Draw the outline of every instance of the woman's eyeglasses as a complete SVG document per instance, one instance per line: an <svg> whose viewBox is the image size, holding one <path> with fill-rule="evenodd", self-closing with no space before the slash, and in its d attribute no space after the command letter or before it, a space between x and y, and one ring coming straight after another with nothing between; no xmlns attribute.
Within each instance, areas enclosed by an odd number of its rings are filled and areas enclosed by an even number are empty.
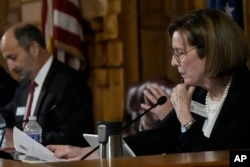
<svg viewBox="0 0 250 167"><path fill-rule="evenodd" d="M172 51L172 56L174 56L179 64L182 60L184 56L185 55L190 51L198 46L194 46L184 51L180 52L177 51L177 52L173 50Z"/></svg>

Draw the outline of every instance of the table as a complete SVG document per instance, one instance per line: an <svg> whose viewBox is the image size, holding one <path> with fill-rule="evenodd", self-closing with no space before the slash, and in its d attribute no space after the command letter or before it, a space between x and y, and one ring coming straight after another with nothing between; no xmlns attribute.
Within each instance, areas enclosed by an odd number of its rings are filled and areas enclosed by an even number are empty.
<svg viewBox="0 0 250 167"><path fill-rule="evenodd" d="M229 151L209 151L207 152L186 153L174 154L160 155L144 156L132 157L114 158L109 160L103 159L105 160L90 160L66 162L57 162L51 163L37 164L38 166L45 167L101 167L199 167L229 167Z"/></svg>
<svg viewBox="0 0 250 167"><path fill-rule="evenodd" d="M32 164L23 163L19 161L10 160L2 159L0 157L0 166L3 167L33 167L37 165L35 164L36 165Z"/></svg>
<svg viewBox="0 0 250 167"><path fill-rule="evenodd" d="M131 157L115 158L108 160L109 159L99 160L101 159L93 160L73 161L69 162L60 162L40 163L34 164L22 163L22 162L3 159L0 159L0 167L29 167L33 166L42 167L229 167L229 151L209 151L207 152L185 153L175 154L159 155L145 156Z"/></svg>

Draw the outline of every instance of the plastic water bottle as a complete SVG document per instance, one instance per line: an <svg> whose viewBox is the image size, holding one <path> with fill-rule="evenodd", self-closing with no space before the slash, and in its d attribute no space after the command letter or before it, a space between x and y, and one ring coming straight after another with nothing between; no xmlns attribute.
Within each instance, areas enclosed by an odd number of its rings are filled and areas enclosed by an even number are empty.
<svg viewBox="0 0 250 167"><path fill-rule="evenodd" d="M28 123L26 125L23 130L23 132L27 134L29 136L36 141L40 143L42 143L42 129L40 125L38 124L36 116L30 116L29 119ZM25 155L23 159L25 160L32 161L38 161L41 159L32 156L26 155Z"/></svg>
<svg viewBox="0 0 250 167"><path fill-rule="evenodd" d="M0 147L3 148L5 147L5 144L6 140L5 135L6 124L5 120L1 114L0 115Z"/></svg>
<svg viewBox="0 0 250 167"><path fill-rule="evenodd" d="M36 141L40 143L42 143L42 129L40 125L38 124L36 116L30 116L29 119L28 123L26 125L23 130L24 134L25 133Z"/></svg>

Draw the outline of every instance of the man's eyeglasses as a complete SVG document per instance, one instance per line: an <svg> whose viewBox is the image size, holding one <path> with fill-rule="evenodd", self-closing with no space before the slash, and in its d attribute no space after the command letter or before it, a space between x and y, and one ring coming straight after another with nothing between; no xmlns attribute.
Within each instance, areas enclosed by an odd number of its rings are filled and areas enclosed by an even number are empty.
<svg viewBox="0 0 250 167"><path fill-rule="evenodd" d="M184 56L185 55L190 51L198 46L194 46L190 48L185 51L179 52L177 51L176 53L173 49L172 52L172 56L174 56L179 64L182 60Z"/></svg>

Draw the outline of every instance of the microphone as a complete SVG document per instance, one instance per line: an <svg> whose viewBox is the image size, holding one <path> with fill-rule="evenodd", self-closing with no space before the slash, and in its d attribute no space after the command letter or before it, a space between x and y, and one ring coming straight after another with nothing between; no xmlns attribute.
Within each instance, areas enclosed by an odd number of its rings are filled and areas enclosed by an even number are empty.
<svg viewBox="0 0 250 167"><path fill-rule="evenodd" d="M123 131L125 129L130 126L144 115L150 111L157 106L160 105L164 104L167 100L167 97L165 96L161 96L157 101L156 103L146 110L141 114L138 116L133 120L124 126L123 126L121 130ZM97 146L89 152L82 157L81 160L83 160L89 156L99 148L99 145Z"/></svg>
<svg viewBox="0 0 250 167"><path fill-rule="evenodd" d="M122 131L123 130L130 126L144 115L157 106L160 105L164 104L167 100L167 97L165 96L161 96L154 105L153 105L148 109L138 116L133 120L124 126L122 127Z"/></svg>

